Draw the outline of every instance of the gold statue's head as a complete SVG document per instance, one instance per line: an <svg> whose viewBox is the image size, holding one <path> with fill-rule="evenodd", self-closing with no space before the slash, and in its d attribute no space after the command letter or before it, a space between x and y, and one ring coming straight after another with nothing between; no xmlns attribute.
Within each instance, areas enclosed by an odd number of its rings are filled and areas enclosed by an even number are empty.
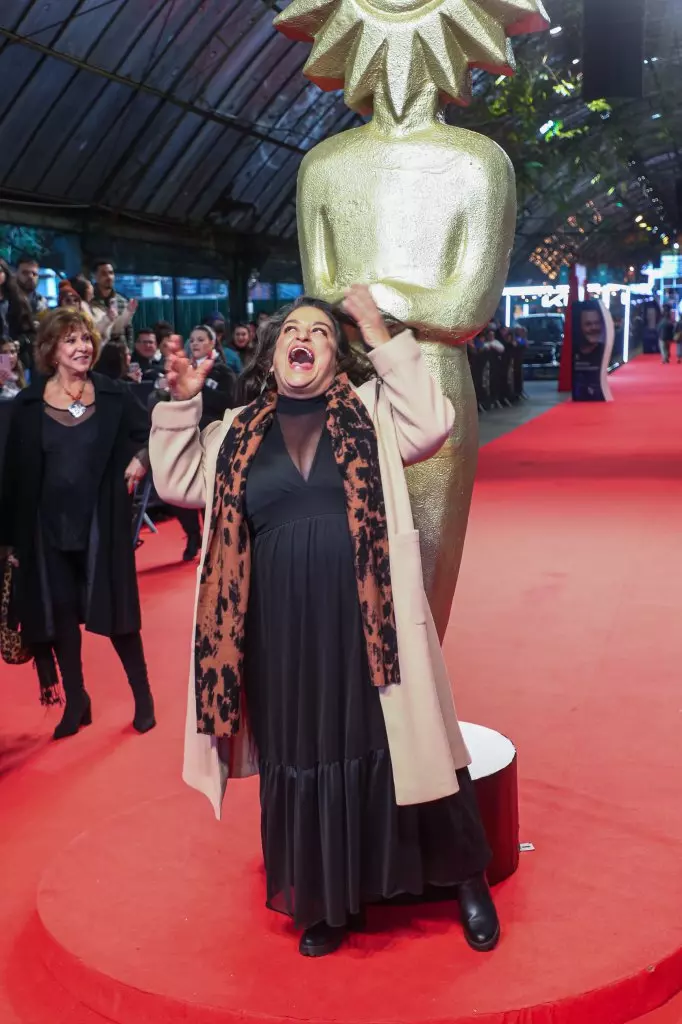
<svg viewBox="0 0 682 1024"><path fill-rule="evenodd" d="M381 88L399 118L414 97L429 85L436 86L445 101L466 103L470 97L470 68L479 67L496 74L513 74L514 60L508 37L545 29L550 22L540 0L294 0L275 21L276 28L290 38L314 43L312 52L303 73L324 90L345 89L345 101L350 108L364 114L372 109L374 94Z"/></svg>

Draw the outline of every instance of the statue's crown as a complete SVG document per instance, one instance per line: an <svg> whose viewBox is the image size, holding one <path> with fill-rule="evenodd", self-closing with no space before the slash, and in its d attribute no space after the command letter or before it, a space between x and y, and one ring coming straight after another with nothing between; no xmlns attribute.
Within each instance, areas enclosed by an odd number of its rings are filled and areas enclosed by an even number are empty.
<svg viewBox="0 0 682 1024"><path fill-rule="evenodd" d="M352 109L364 112L372 108L373 96L382 87L399 117L412 97L429 84L436 85L440 93L450 101L466 103L470 96L470 68L482 68L494 74L513 74L515 66L509 37L546 29L550 21L540 0L356 0L295 0L275 19L276 28L290 38L314 43L304 74L324 90L345 89L345 101Z"/></svg>

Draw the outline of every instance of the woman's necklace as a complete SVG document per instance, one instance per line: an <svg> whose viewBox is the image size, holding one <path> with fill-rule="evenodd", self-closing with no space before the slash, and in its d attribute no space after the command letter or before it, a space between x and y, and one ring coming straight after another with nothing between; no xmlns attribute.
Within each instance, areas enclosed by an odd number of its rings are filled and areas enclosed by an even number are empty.
<svg viewBox="0 0 682 1024"><path fill-rule="evenodd" d="M78 419L86 412L87 406L83 404L81 400L87 383L87 379L83 382L78 395L73 394L71 390L58 378L59 385L64 392L72 401L67 410L75 419Z"/></svg>

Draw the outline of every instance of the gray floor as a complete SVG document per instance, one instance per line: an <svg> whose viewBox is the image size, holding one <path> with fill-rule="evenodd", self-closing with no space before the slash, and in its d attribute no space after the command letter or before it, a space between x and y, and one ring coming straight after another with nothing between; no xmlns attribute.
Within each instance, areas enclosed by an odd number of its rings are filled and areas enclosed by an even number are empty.
<svg viewBox="0 0 682 1024"><path fill-rule="evenodd" d="M567 399L568 395L559 395L556 381L528 381L525 386L528 399L510 408L481 414L479 419L480 429L480 445L482 446L503 436L546 412Z"/></svg>

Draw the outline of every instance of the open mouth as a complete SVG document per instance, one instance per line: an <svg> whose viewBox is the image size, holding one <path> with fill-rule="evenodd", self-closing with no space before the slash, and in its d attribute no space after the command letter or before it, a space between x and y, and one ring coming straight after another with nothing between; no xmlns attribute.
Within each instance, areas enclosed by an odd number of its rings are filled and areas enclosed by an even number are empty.
<svg viewBox="0 0 682 1024"><path fill-rule="evenodd" d="M313 350L307 346L296 342L290 349L288 355L289 365L293 368L305 371L311 371L314 365L315 359Z"/></svg>

